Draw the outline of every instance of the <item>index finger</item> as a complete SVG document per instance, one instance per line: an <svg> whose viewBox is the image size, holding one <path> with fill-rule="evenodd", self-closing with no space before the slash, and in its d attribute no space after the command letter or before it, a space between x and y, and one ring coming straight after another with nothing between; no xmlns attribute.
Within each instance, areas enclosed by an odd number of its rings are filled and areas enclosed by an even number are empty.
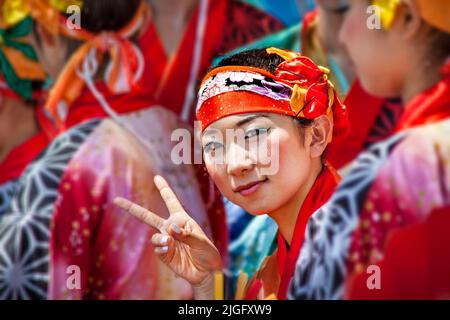
<svg viewBox="0 0 450 320"><path fill-rule="evenodd" d="M184 212L184 209L173 191L168 184L166 180L162 177L158 175L154 177L154 180L155 184L159 191L167 207L170 214L173 214L179 212Z"/></svg>
<svg viewBox="0 0 450 320"><path fill-rule="evenodd" d="M117 197L113 200L114 204L123 209L137 218L148 225L157 229L160 231L163 225L164 220L156 214L122 197Z"/></svg>

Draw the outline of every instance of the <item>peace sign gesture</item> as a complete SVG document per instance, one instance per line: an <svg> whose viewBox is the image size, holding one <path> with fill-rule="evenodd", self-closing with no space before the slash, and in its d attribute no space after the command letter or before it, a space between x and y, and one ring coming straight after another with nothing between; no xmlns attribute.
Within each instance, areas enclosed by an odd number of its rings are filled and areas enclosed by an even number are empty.
<svg viewBox="0 0 450 320"><path fill-rule="evenodd" d="M153 235L151 242L155 248L155 252L161 259L166 264L178 275L194 285L198 285L203 281L215 270L221 269L222 265L220 254L215 246L208 238L200 227L186 212L165 179L160 176L155 176L154 182L160 193L168 209L170 216L166 219L161 218L160 216L126 199L118 197L114 199L114 204L125 210L143 222L159 231Z"/></svg>

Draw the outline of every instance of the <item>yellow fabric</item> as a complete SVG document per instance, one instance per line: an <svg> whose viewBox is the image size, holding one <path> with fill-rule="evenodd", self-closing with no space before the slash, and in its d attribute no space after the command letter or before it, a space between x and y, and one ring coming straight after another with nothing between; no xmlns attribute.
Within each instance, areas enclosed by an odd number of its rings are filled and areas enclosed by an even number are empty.
<svg viewBox="0 0 450 320"><path fill-rule="evenodd" d="M381 22L384 28L388 30L390 29L394 20L397 8L401 1L399 0L373 0L373 5L377 6L380 10L380 14Z"/></svg>
<svg viewBox="0 0 450 320"><path fill-rule="evenodd" d="M28 5L25 0L4 0L0 1L1 5L1 16L2 24L0 27L6 28L5 27L14 25L28 16L29 12Z"/></svg>
<svg viewBox="0 0 450 320"><path fill-rule="evenodd" d="M83 4L83 0L0 0L2 24L3 27L14 25L28 16L34 11L38 10L42 12L39 16L39 20L48 23L47 27L52 30L55 26L55 22L59 21L56 18L61 12L65 13L68 7L72 5L78 6L81 8Z"/></svg>
<svg viewBox="0 0 450 320"><path fill-rule="evenodd" d="M450 0L415 0L423 19L432 26L448 33L450 33L450 20L449 16L450 8ZM376 5L380 10L380 16L383 27L388 30L390 29L395 18L396 11L402 0L373 0L373 5Z"/></svg>

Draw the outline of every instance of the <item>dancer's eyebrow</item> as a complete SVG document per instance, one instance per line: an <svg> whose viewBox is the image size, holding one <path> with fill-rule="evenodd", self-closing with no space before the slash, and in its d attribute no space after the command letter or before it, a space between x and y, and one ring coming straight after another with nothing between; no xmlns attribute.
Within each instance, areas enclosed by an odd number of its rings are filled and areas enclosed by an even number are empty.
<svg viewBox="0 0 450 320"><path fill-rule="evenodd" d="M239 127L240 127L250 122L255 120L256 119L261 117L268 118L270 117L267 115L262 114L258 114L256 115L252 115L245 118L237 122L236 126Z"/></svg>

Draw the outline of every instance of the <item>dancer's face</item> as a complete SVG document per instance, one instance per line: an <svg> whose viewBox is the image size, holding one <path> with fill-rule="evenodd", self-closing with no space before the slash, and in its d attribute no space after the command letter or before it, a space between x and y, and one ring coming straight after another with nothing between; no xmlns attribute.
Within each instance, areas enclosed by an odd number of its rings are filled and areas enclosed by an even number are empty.
<svg viewBox="0 0 450 320"><path fill-rule="evenodd" d="M257 215L270 213L291 200L298 192L310 173L314 161L321 161L320 157L326 147L326 142L322 144L316 142L315 136L318 130L323 130L322 135L327 135L331 129L331 124L325 116L308 127L301 127L289 116L273 114L254 113L250 114L234 115L223 118L211 124L202 135L202 141L206 166L210 175L223 195L236 204L252 214Z"/></svg>

